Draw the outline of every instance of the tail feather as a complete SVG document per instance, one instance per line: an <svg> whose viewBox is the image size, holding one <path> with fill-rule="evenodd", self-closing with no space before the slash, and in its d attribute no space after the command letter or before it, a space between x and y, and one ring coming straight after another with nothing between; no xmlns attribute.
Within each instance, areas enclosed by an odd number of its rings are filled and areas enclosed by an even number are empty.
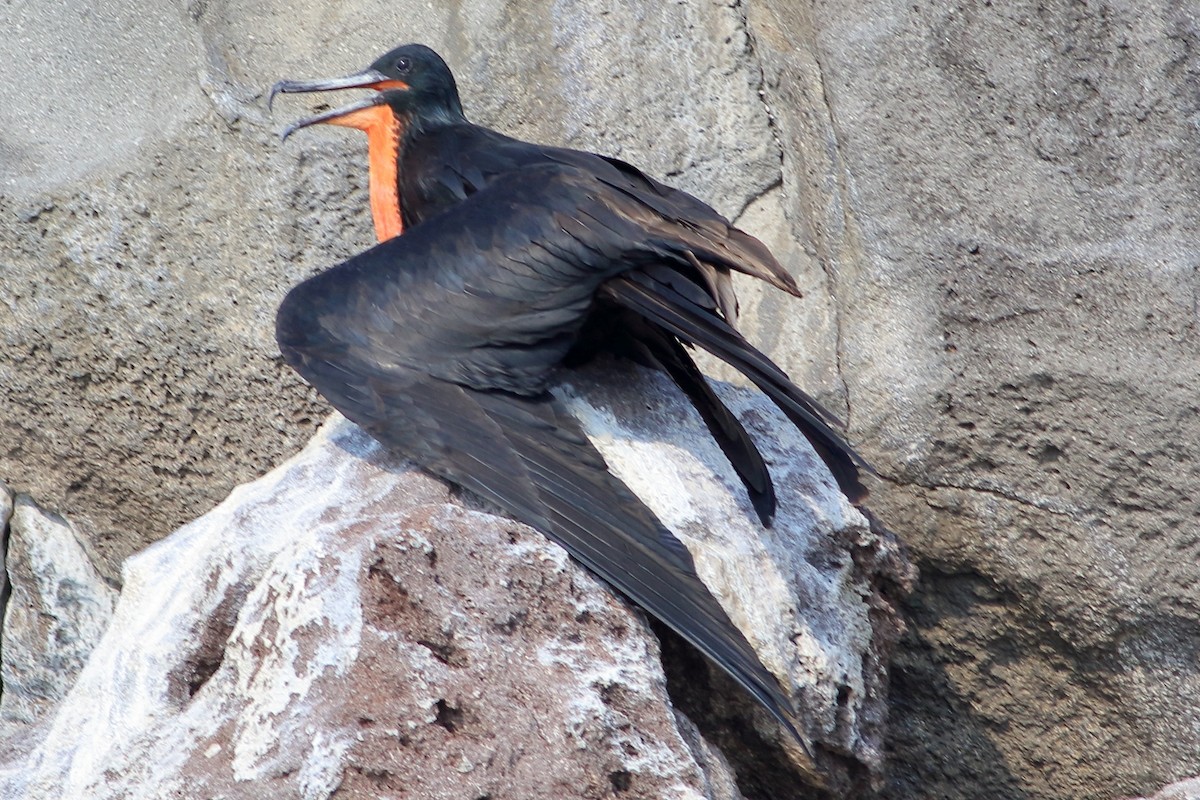
<svg viewBox="0 0 1200 800"><path fill-rule="evenodd" d="M771 527L776 511L776 497L770 473L755 443L740 422L715 394L708 382L675 336L656 328L655 335L644 335L638 339L646 348L648 353L686 395L698 412L718 445L741 480L760 520L765 527Z"/></svg>
<svg viewBox="0 0 1200 800"><path fill-rule="evenodd" d="M685 341L703 348L740 371L772 400L808 439L830 470L842 491L855 503L861 503L867 497L867 490L859 478L859 468L875 474L869 464L850 447L832 426L844 427L833 414L793 384L782 370L748 342L727 322L715 314L691 302L681 294L662 284L651 288L623 275L602 285L601 291L610 301L634 311Z"/></svg>

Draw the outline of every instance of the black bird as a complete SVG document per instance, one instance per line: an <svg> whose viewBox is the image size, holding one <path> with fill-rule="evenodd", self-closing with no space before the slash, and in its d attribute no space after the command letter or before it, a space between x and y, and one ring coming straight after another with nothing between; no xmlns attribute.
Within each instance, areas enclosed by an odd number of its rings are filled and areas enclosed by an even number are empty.
<svg viewBox="0 0 1200 800"><path fill-rule="evenodd" d="M731 270L741 271L798 296L796 285L765 247L697 199L653 180L625 162L588 153L521 142L466 121L452 73L434 50L408 44L384 55L362 73L334 80L279 82L270 94L364 88L375 92L356 103L292 124L283 135L319 121L362 129L368 134L372 215L381 244L291 289L277 313L277 340L286 360L344 414L385 444L435 473L479 494L564 546L574 557L686 638L733 676L804 745L790 700L698 577L689 552L606 466L575 420L547 390L557 371L606 350L666 371L692 401L741 478L764 525L774 517L775 497L767 467L749 435L713 392L684 347L698 344L740 370L766 393L812 442L844 492L856 503L865 496L857 467L869 468L830 426L838 422L736 331Z"/></svg>

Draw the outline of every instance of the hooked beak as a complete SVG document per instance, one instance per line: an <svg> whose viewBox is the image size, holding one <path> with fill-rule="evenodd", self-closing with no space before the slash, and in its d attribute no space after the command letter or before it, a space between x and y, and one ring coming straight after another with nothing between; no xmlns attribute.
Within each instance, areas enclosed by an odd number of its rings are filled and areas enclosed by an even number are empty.
<svg viewBox="0 0 1200 800"><path fill-rule="evenodd" d="M272 107L275 96L281 93L304 93L358 88L375 90L376 94L369 98L288 125L281 133L281 139L285 140L297 130L315 124L328 122L346 124L350 127L361 127L353 122L353 115L384 103L381 92L389 90L409 90L409 85L373 69L368 69L359 73L339 78L302 81L283 80L278 82L271 88L268 98L268 110Z"/></svg>
<svg viewBox="0 0 1200 800"><path fill-rule="evenodd" d="M299 120L288 125L280 133L281 141L285 141L291 135L298 130L315 124L326 123L340 124L344 126L362 129L366 118L365 113L377 107L386 105L383 94L377 93L370 97L317 115Z"/></svg>

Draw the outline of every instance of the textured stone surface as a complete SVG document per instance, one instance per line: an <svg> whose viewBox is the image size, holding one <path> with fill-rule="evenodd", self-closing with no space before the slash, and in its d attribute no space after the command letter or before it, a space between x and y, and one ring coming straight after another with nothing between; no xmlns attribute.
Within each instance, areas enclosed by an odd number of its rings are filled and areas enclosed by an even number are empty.
<svg viewBox="0 0 1200 800"><path fill-rule="evenodd" d="M894 793L901 796L1080 797L1136 795L1193 773L1200 756L1200 621L1198 513L1200 422L1194 393L1200 366L1195 345L1196 245L1200 242L1199 71L1196 9L1173 3L920 3L881 14L858 3L819 3L808 20L784 1L751 6L764 17L758 51L781 77L768 95L785 131L810 145L785 149L817 219L838 308L840 358L854 429L891 483L874 506L911 544L923 577L910 605L914 626L894 673Z"/></svg>
<svg viewBox="0 0 1200 800"><path fill-rule="evenodd" d="M388 459L358 428L336 417L303 452L255 483L240 487L218 508L126 562L123 591L112 625L33 753L0 766L0 794L10 798L214 796L232 797L542 797L741 798L728 764L668 702L655 639L639 615L542 537L524 526L452 502L445 484ZM898 630L879 587L896 577L893 545L872 535L840 494L814 471L815 457L789 436L766 452L777 462L782 514L761 542L735 476L702 444L707 434L681 398L653 401L643 423L626 431L611 421L626 398L594 393L585 380L572 387L572 402L620 471L645 458L655 467L637 469L640 483L658 487L649 500L683 533L735 619L748 621L767 661L806 703L805 729L819 745L817 769L830 787L845 792L880 760L883 669ZM762 401L738 389L730 396L759 427L779 422ZM772 739L774 724L760 713L740 734ZM801 797L796 771L773 795ZM662 384L632 382L647 395Z"/></svg>
<svg viewBox="0 0 1200 800"><path fill-rule="evenodd" d="M807 296L799 302L747 290L744 327L807 387L846 412L854 439L888 477L871 502L910 545L924 577L908 609L914 622L893 683L893 797L1079 798L1144 795L1196 773L1200 735L1189 722L1200 704L1197 427L1196 262L1200 184L1200 48L1195 7L1175 0L999 3L756 0L635 7L568 2L189 3L182 9L129 0L97 5L71 1L0 6L0 95L7 111L0 120L0 353L0 478L85 522L112 578L121 557L197 513L307 439L324 412L273 357L270 311L286 285L371 241L358 139L343 131L314 132L279 149L269 131L309 106L293 98L268 120L260 93L274 79L354 70L392 43L421 39L442 49L460 76L470 114L522 137L607 149L697 192L762 236L796 274ZM130 18L155 36L130 36Z"/></svg>
<svg viewBox="0 0 1200 800"><path fill-rule="evenodd" d="M40 508L28 497L18 495L13 503L4 558L4 570L11 592L4 605L3 624L0 633L0 677L4 691L0 695L0 723L33 723L44 717L67 693L108 624L117 592L102 580L68 522ZM7 516L0 502L0 524Z"/></svg>
<svg viewBox="0 0 1200 800"><path fill-rule="evenodd" d="M533 139L596 148L631 159L711 199L732 215L777 178L778 158L753 88L755 75L737 10L720 3L604 7L596 2L450 5L434 9L422 2L291 3L207 2L156 12L138 0L123 0L99 8L71 3L68 13L38 3L0 9L0 23L21 33L0 43L0 96L21 114L0 121L0 141L27 155L5 162L0 200L0 239L11 244L0 256L6 279L0 287L0 420L12 440L0 454L0 475L54 507L69 509L93 534L108 577L116 578L121 558L212 505L236 483L260 473L308 438L323 413L277 357L269 324L276 303L290 284L370 244L360 140L340 131L316 131L281 147L273 132L309 106L282 100L274 120L265 115L263 91L280 76L353 72L399 40L420 39L444 50L458 73L472 118ZM130 19L153 19L157 34L154 43L128 43ZM105 77L74 93L82 69ZM380 19L422 22L381 33ZM120 132L105 134L124 114L131 118ZM45 98L67 95L47 114ZM84 66L74 43L88 41Z"/></svg>
<svg viewBox="0 0 1200 800"><path fill-rule="evenodd" d="M1195 800L1200 797L1200 778L1194 778L1173 784L1164 788L1145 800Z"/></svg>
<svg viewBox="0 0 1200 800"><path fill-rule="evenodd" d="M764 531L722 453L666 376L605 362L583 372L559 389L612 469L693 551L698 572L760 654L764 664L794 689L807 734L819 743L818 766L833 789L860 789L880 776L886 713L886 661L901 630L890 599L910 578L907 562L894 538L870 531L863 516L846 501L803 437L759 392L718 384L723 400L745 423L771 467L779 496L779 512L773 527ZM861 780L847 778L844 759L852 759Z"/></svg>

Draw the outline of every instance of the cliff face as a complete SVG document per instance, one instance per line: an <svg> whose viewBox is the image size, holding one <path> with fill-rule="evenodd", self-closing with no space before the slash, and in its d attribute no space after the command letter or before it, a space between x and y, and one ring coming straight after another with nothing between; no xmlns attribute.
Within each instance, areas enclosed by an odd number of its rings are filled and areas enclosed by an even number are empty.
<svg viewBox="0 0 1200 800"><path fill-rule="evenodd" d="M1200 744L1194 721L1200 702L1197 414L1196 247L1200 242L1200 62L1196 10L1175 2L928 4L770 0L611 8L595 2L453 3L190 2L179 7L128 0L5 6L0 54L0 242L0 479L77 520L105 576L116 580L121 559L198 514L308 441L326 410L278 360L271 337L272 310L289 285L371 242L360 141L341 131L313 131L280 147L272 131L311 106L290 98L268 117L263 91L277 78L352 72L395 42L422 40L441 50L456 70L470 117L518 136L615 154L706 199L771 245L807 293L801 302L745 290L743 327L804 385L849 416L852 438L885 475L870 504L906 541L921 572L892 678L890 797L1085 797L1139 794L1195 773Z"/></svg>

